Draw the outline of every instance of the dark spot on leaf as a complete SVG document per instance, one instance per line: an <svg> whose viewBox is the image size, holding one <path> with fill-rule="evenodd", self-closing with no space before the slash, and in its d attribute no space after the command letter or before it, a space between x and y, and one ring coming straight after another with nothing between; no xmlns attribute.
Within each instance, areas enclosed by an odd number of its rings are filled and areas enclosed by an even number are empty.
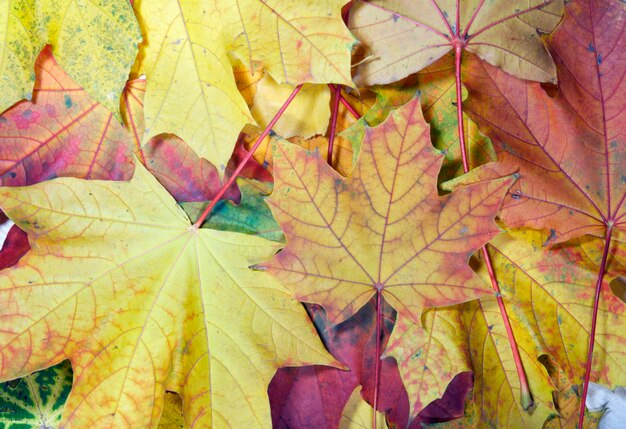
<svg viewBox="0 0 626 429"><path fill-rule="evenodd" d="M544 248L546 246L552 241L556 240L557 236L556 232L554 229L550 229L550 234L546 240L543 244Z"/></svg>
<svg viewBox="0 0 626 429"><path fill-rule="evenodd" d="M393 21L396 22L398 21L399 17L399 15L395 13L393 13L392 16Z"/></svg>
<svg viewBox="0 0 626 429"><path fill-rule="evenodd" d="M602 54L598 54L597 59L597 64L600 65L602 64L603 58Z"/></svg>
<svg viewBox="0 0 626 429"><path fill-rule="evenodd" d="M23 112L22 111L22 116L27 120L32 118L33 113L31 109L28 109Z"/></svg>
<svg viewBox="0 0 626 429"><path fill-rule="evenodd" d="M8 173L11 178L14 178L18 175L14 172L12 171Z"/></svg>
<svg viewBox="0 0 626 429"><path fill-rule="evenodd" d="M595 49L591 41L586 49L590 52L595 52Z"/></svg>
<svg viewBox="0 0 626 429"><path fill-rule="evenodd" d="M66 107L67 108L68 108L72 107L73 103L71 98L67 93L64 97L64 103Z"/></svg>
<svg viewBox="0 0 626 429"><path fill-rule="evenodd" d="M493 323L492 325L488 325L488 330L491 331L492 331L492 330L494 326Z"/></svg>

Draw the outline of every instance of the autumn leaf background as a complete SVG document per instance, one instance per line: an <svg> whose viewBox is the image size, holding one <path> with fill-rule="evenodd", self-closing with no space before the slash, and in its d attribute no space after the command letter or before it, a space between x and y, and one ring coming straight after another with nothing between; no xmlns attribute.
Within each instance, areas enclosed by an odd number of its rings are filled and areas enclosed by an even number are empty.
<svg viewBox="0 0 626 429"><path fill-rule="evenodd" d="M6 0L0 7L0 206L5 238L0 257L0 428L512 428L596 428L610 421L602 418L612 389L616 398L626 384L626 245L626 80L626 8L620 0L530 0L526 2L469 0L114 0L95 2L60 0Z"/></svg>

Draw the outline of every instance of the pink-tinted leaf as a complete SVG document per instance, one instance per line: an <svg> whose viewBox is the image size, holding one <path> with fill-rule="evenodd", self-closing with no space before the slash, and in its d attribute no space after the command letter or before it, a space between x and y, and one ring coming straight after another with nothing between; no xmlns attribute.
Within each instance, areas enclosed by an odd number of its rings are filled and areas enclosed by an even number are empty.
<svg viewBox="0 0 626 429"><path fill-rule="evenodd" d="M207 160L199 157L185 142L173 135L162 135L152 139L144 146L143 151L147 168L159 181L177 201L204 201L211 200L219 190L222 184L217 169ZM233 184L223 198L239 201L240 195L237 185Z"/></svg>
<svg viewBox="0 0 626 429"><path fill-rule="evenodd" d="M66 75L54 59L50 49L46 48L40 54L35 65L36 80L32 102L21 102L5 112L0 118L0 183L4 186L20 186L32 184L60 176L68 176L93 179L126 180L131 177L133 170L133 160L128 135L111 112L90 97Z"/></svg>
<svg viewBox="0 0 626 429"><path fill-rule="evenodd" d="M613 238L624 241L626 230L626 179L623 167L626 163L626 82L624 78L626 69L626 10L623 3L615 0L588 1L573 1L567 8L563 23L549 40L550 51L556 63L559 80L559 93L553 98L538 84L517 79L473 58L469 61L463 77L470 93L465 110L495 142L500 163L489 167L499 174L520 171L521 179L510 190L503 209L503 218L509 226L527 226L551 231L550 242L560 242L585 234L603 235L607 226L613 225Z"/></svg>
<svg viewBox="0 0 626 429"><path fill-rule="evenodd" d="M322 308L316 305L308 306L309 312L326 346L332 354L348 367L349 371L320 366L279 369L269 388L274 428L306 429L337 427L345 403L356 386L363 386L362 394L369 403L373 404L374 384L374 365L376 345L375 331L376 319L376 303L373 299L353 317L342 323L333 326ZM462 373L452 381L442 399L433 402L409 424L409 400L399 375L397 364L393 358L384 358L381 363L381 374L379 392L379 411L387 413L387 420L400 428L421 429L421 423L444 421L462 416L466 395L472 385L471 373ZM395 311L386 303L383 307L383 317L382 344L387 344L395 318Z"/></svg>
<svg viewBox="0 0 626 429"><path fill-rule="evenodd" d="M333 326L322 308L316 305L309 306L309 311L327 348L337 359L348 367L351 371L343 371L338 369L325 367L315 367L280 369L271 384L269 391L272 402L272 415L275 428L306 428L337 427L341 417L341 412L355 387L359 385L363 386L362 394L368 402L373 403L376 340L375 336L376 314L376 301L372 300L354 316L345 322ZM406 427L408 416L408 399L400 378L395 360L391 358L382 359L381 369L379 410L387 413L387 418L401 427ZM387 341L395 319L395 313L389 305L384 305L383 344ZM308 400L302 401L306 394L310 395Z"/></svg>
<svg viewBox="0 0 626 429"><path fill-rule="evenodd" d="M0 253L0 270L10 267L16 264L26 253L31 248L26 233L20 229L16 225L12 225L6 237Z"/></svg>

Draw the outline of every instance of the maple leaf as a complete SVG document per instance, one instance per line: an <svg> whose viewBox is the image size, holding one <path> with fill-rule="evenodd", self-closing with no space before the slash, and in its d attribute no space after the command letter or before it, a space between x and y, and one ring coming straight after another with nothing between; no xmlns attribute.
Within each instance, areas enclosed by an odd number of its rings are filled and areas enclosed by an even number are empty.
<svg viewBox="0 0 626 429"><path fill-rule="evenodd" d="M43 429L57 427L60 420L64 404L72 385L72 371L70 363L66 361L58 365L20 379L0 384L0 400L2 404L0 408L0 428L39 428Z"/></svg>
<svg viewBox="0 0 626 429"><path fill-rule="evenodd" d="M559 415L547 421L542 429L567 429L576 427L580 405L580 400L578 396L578 386L567 377L562 369L550 355L542 355L539 358L543 365L546 367L555 387L555 391L553 393L556 407L559 413ZM593 413L586 412L583 429L588 429L597 428L599 417L597 413Z"/></svg>
<svg viewBox="0 0 626 429"><path fill-rule="evenodd" d="M527 331L529 326L545 348L570 380L578 381L584 376L587 359L587 345L590 334L595 282L598 272L581 262L585 256L580 246L564 245L548 248L541 245L546 241L547 234L525 229L497 237L489 244L497 271L506 294L514 296L516 303L525 313L527 320ZM626 349L626 305L610 291L607 279L602 284L592 375L593 380L612 386L626 384L626 361L624 357Z"/></svg>
<svg viewBox="0 0 626 429"><path fill-rule="evenodd" d="M363 397L372 403L376 387L375 376L375 362L380 356L376 354L376 301L372 300L352 317L340 324L332 325L323 309L316 305L307 306L309 313L329 351L350 370L346 371L325 366L286 368L278 370L269 387L274 427L280 429L293 427L304 428L337 427L342 417L342 412L355 388L362 386ZM405 428L408 420L408 398L399 375L396 363L392 358L382 359L380 371L380 394L379 411L384 410L389 421ZM382 344L385 344L393 327L395 313L390 306L384 305L382 309L383 325L381 329Z"/></svg>
<svg viewBox="0 0 626 429"><path fill-rule="evenodd" d="M505 301L514 331L517 346L534 400L533 407L528 411L522 401L521 387L498 305L495 299L483 298L463 305L462 313L468 338L474 377L474 389L473 406L480 422L485 422L487 427L506 428L514 429L527 427L532 428L541 427L546 420L555 413L552 397L553 384L545 368L538 360L535 339L527 330L523 319L517 318L517 310L515 301Z"/></svg>
<svg viewBox="0 0 626 429"><path fill-rule="evenodd" d="M522 178L512 189L503 206L502 217L509 227L522 226L554 230L549 242L560 242L586 234L605 236L606 227L612 224L612 237L623 242L626 229L625 215L626 183L622 167L626 162L626 110L622 107L626 96L626 83L622 76L626 59L626 12L621 2L610 1L573 2L568 6L562 25L548 40L550 51L556 62L559 75L559 92L554 98L548 95L539 85L517 79L479 61L468 61L463 80L471 94L465 105L468 113L495 142L499 162L488 167L497 174L519 171Z"/></svg>
<svg viewBox="0 0 626 429"><path fill-rule="evenodd" d="M463 302L486 293L490 290L473 272L467 264L468 256L499 231L493 220L504 193L514 179L507 178L464 187L447 196L438 197L436 183L442 157L430 144L428 127L423 119L418 97L411 102L391 114L379 127L367 128L359 160L352 176L346 180L332 170L319 155L282 143L277 145L274 164L275 188L268 201L287 238L287 247L265 266L294 290L299 300L320 304L326 309L332 322L337 323L350 317L379 291L400 314L419 324L423 308Z"/></svg>
<svg viewBox="0 0 626 429"><path fill-rule="evenodd" d="M11 223L7 233L6 234L0 255L0 270L13 266L22 258L30 248L30 247L26 233ZM6 233L2 230L3 235Z"/></svg>
<svg viewBox="0 0 626 429"><path fill-rule="evenodd" d="M274 219L265 200L272 188L271 184L242 179L238 179L238 186L241 191L241 201L236 206L232 201L220 200L211 211L211 216L205 220L201 227L211 229L238 232L248 234L257 235L276 242L284 242L284 237L280 228ZM191 219L198 219L210 202L204 202L181 202L181 206Z"/></svg>
<svg viewBox="0 0 626 429"><path fill-rule="evenodd" d="M530 0L523 3L500 0L489 2L474 0L369 0L357 2L351 10L349 26L354 35L364 44L369 55L358 67L354 82L368 85L394 82L428 66L452 49L464 49L520 78L544 81L553 80L555 73L554 65L537 32L550 33L560 20L563 6L562 0Z"/></svg>
<svg viewBox="0 0 626 429"><path fill-rule="evenodd" d="M47 44L52 45L53 53L65 71L93 97L113 112L118 112L120 96L137 52L137 46L141 39L138 23L127 0L114 0L103 2L77 2L70 0L9 0L3 3L0 15L0 57L0 74L4 77L0 82L0 112L21 99L30 99L31 87L35 79L31 69L42 48Z"/></svg>
<svg viewBox="0 0 626 429"><path fill-rule="evenodd" d="M296 0L282 1L246 0L237 2L214 0L201 1L139 0L134 5L143 28L147 43L144 47L141 69L147 76L148 84L146 96L146 132L144 140L161 133L174 133L188 143L199 156L206 158L223 171L239 132L245 124L254 122L243 98L237 90L229 55L233 55L253 71L258 63L276 82L294 85L306 82L334 82L351 85L350 70L350 54L354 39L341 20L340 9L344 0L305 1Z"/></svg>
<svg viewBox="0 0 626 429"><path fill-rule="evenodd" d="M436 399L442 397L449 383L458 373L470 371L470 362L469 351L467 347L467 338L458 334L464 330L459 311L454 307L449 308L431 309L426 311L423 317L423 325L412 323L410 319L404 318L399 319L394 328L385 352L385 356L391 356L396 359L401 376L411 402L411 418L415 417L424 407Z"/></svg>
<svg viewBox="0 0 626 429"><path fill-rule="evenodd" d="M173 135L161 135L152 139L141 149L147 168L177 201L204 201L213 199L221 186L221 182L217 168L205 159L199 157L185 142ZM225 199L231 199L238 202L240 198L239 188L234 184L229 187L224 196Z"/></svg>
<svg viewBox="0 0 626 429"><path fill-rule="evenodd" d="M177 201L203 201L212 199L222 185L217 168L205 159L201 158L183 141L174 135L162 134L150 140L142 147L141 140L144 133L144 98L146 83L145 79L137 79L128 82L123 97L122 114L127 130L128 140L132 142L135 153L149 170ZM252 160L248 160L240 176L253 178L267 181L272 179L265 169ZM227 179L232 172L244 159L247 153L242 144L238 142L226 168ZM235 183L225 193L224 198L239 201L240 193Z"/></svg>
<svg viewBox="0 0 626 429"><path fill-rule="evenodd" d="M441 183L463 174L462 158L459 145L459 134L455 87L455 63L453 54L447 54L427 68L422 70L416 74L417 88L421 93L422 107L425 119L431 125L431 136L434 146L444 152L446 156L439 177ZM468 164L472 168L497 159L490 141L479 130L477 124L463 113L464 136L467 140Z"/></svg>
<svg viewBox="0 0 626 429"><path fill-rule="evenodd" d="M132 175L133 168L132 149L128 135L111 112L88 95L70 79L56 62L49 47L41 52L35 64L37 79L33 91L33 101L20 103L0 115L0 183L4 186L17 186L28 185L59 176L70 176L95 179L128 180Z"/></svg>
<svg viewBox="0 0 626 429"><path fill-rule="evenodd" d="M324 350L300 304L293 300L288 290L265 273L251 270L247 267L270 257L280 246L259 237L191 227L188 217L150 174L139 163L131 182L85 181L66 177L23 188L1 188L0 207L28 234L33 249L0 278L0 379L13 379L69 358L75 373L73 385L61 425L82 427L105 426L156 427L162 410L165 389L181 393L186 426L220 427L271 426L266 388L277 366L334 362Z"/></svg>

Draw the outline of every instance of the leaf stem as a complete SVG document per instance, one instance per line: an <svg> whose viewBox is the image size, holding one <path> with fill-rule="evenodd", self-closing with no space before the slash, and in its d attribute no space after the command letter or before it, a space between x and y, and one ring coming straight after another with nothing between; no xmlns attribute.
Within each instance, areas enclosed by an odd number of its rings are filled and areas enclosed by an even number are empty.
<svg viewBox="0 0 626 429"><path fill-rule="evenodd" d="M586 365L586 369L583 384L583 389L581 399L581 404L579 413L578 428L583 428L586 405L586 399L591 372L593 357L593 353L595 341L595 336L600 296L607 263L610 246L613 227L613 222L609 221L606 232L604 248L599 272L597 280L594 301L591 328Z"/></svg>
<svg viewBox="0 0 626 429"><path fill-rule="evenodd" d="M361 118L361 114L359 114L356 110L342 94L341 95L341 92L339 97L340 101L353 117L357 120ZM329 84L329 86L333 91L335 90L335 86L333 84Z"/></svg>
<svg viewBox="0 0 626 429"><path fill-rule="evenodd" d="M293 89L293 91L270 122L266 127L261 135L257 139L246 156L242 159L240 163L226 182L222 186L204 211L198 219L192 226L199 229L217 203L223 196L227 190L234 182L267 135L269 134L272 128L284 113L287 108L302 88L302 83Z"/></svg>
<svg viewBox="0 0 626 429"><path fill-rule="evenodd" d="M382 291L377 288L376 297L376 324L375 333L376 337L375 364L375 371L373 408L374 410L372 420L372 429L377 429L377 411L378 407L379 385L381 365L381 361L380 357L382 352L381 336L382 326Z"/></svg>
<svg viewBox="0 0 626 429"><path fill-rule="evenodd" d="M521 404L525 410L533 406L533 400L526 375L507 311L505 307L498 283L489 253L486 244L481 249L492 285L493 290L496 292L496 298L506 332L509 342L520 384ZM465 173L470 172L470 167L468 158L464 128L462 101L461 66L461 61L463 48L463 44L459 42L455 46L455 75L458 129L463 169Z"/></svg>
<svg viewBox="0 0 626 429"><path fill-rule="evenodd" d="M463 169L465 173L469 172L470 168L468 160L465 135L464 132L464 127L462 103L461 67L461 62L463 47L461 44L456 44L455 49L455 77L456 91L457 113L457 117L459 138Z"/></svg>
<svg viewBox="0 0 626 429"><path fill-rule="evenodd" d="M332 167L333 146L336 132L336 128L338 116L338 110L341 92L341 85L337 84L334 88L334 95L332 112L330 128L330 132L328 142L327 163Z"/></svg>

